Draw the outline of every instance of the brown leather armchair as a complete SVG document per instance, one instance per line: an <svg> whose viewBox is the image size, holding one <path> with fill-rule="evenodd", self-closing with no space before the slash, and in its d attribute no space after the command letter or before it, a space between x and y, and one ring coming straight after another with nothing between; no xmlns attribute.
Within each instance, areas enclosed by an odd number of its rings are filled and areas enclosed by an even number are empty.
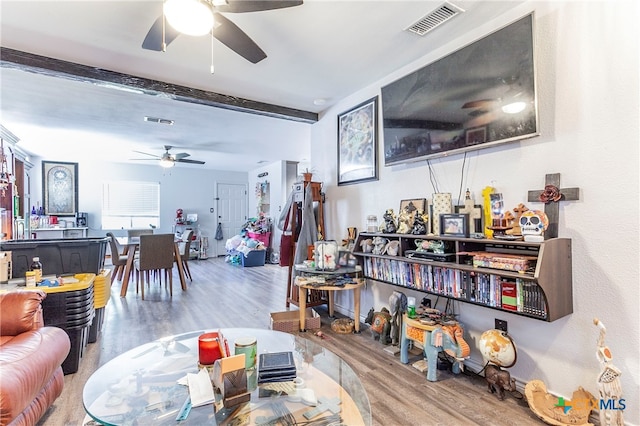
<svg viewBox="0 0 640 426"><path fill-rule="evenodd" d="M61 365L70 351L70 339L65 331L56 327L44 327L41 303L47 294L42 291L21 290L0 294L0 425L35 425L62 392L64 384L64 377Z"/></svg>

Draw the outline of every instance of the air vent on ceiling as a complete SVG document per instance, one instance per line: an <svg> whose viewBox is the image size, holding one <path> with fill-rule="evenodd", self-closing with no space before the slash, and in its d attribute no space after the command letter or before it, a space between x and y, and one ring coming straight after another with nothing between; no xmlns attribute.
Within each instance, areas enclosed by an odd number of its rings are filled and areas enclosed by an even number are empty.
<svg viewBox="0 0 640 426"><path fill-rule="evenodd" d="M144 119L144 121L157 123L160 124L172 125L174 124L174 120L160 118L154 117L145 116Z"/></svg>
<svg viewBox="0 0 640 426"><path fill-rule="evenodd" d="M412 32L418 35L423 36L437 27L463 12L464 10L448 2L447 1L433 11L429 13L407 28L405 30Z"/></svg>

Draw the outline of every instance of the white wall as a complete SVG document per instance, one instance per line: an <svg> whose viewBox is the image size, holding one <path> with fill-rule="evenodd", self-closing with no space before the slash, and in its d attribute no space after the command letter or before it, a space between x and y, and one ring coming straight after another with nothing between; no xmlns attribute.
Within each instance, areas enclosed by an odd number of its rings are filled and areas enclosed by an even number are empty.
<svg viewBox="0 0 640 426"><path fill-rule="evenodd" d="M151 181L160 182L160 226L156 232L163 233L172 233L176 209L182 208L185 214L196 212L202 235L213 239L217 225L216 216L215 190L217 182L247 184L247 173L241 172L216 171L187 167L176 166L170 169L163 169L156 164L146 165L83 161L78 165L78 210L89 214L89 236L104 236L106 232L113 231L116 236L125 236L127 231L101 229L102 184L108 181ZM34 161L34 166L30 172L31 180L31 203L35 205L37 201L41 201L41 161ZM61 159L48 159L48 161L65 161Z"/></svg>
<svg viewBox="0 0 640 426"><path fill-rule="evenodd" d="M551 392L568 398L580 385L598 397L596 378L600 368L595 355L598 331L591 321L599 317L608 328L606 343L613 352L615 365L622 371L622 386L626 403L625 420L630 424L640 424L639 361L639 292L638 287L639 219L639 160L638 139L639 131L638 2L632 0L613 2L528 2L518 9L466 34L379 82L353 95L325 113L312 129L312 162L317 178L325 183L328 238L341 240L349 226L364 227L366 214L377 214L379 218L387 207L397 209L401 199L430 198L433 193L425 161L408 166L385 167L381 163L379 181L341 187L336 187L336 115L380 93L380 87L534 10L536 14L537 64L541 136L529 140L468 154L468 170L464 187L469 187L475 199L480 201L482 187L493 186L502 193L508 207L522 203L534 208L543 208L527 202L527 191L544 187L544 174L560 172L562 187L580 187L580 201L560 203L559 236L571 238L573 243L573 315L548 323L463 303L456 305L473 347L482 332L494 327L494 318L507 319L510 333L518 345L518 362L509 372L520 381L543 380ZM441 192L451 192L455 199L459 191L462 154L451 158L432 160ZM393 286L373 283L368 286L362 297L363 311L387 305ZM351 295L342 295L336 300L343 312L352 311ZM472 365L483 363L479 351L472 352ZM419 298L426 294L404 291Z"/></svg>

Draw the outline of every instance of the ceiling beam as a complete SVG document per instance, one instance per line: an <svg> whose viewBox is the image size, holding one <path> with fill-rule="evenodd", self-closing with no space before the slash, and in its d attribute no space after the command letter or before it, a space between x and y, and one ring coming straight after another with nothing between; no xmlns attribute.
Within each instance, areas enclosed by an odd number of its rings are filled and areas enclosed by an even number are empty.
<svg viewBox="0 0 640 426"><path fill-rule="evenodd" d="M76 81L94 84L101 86L124 90L134 90L148 95L165 97L179 101L265 116L306 123L314 123L318 121L318 114L311 112L270 104L245 99L149 79L47 57L7 48L0 46L0 67L8 68Z"/></svg>

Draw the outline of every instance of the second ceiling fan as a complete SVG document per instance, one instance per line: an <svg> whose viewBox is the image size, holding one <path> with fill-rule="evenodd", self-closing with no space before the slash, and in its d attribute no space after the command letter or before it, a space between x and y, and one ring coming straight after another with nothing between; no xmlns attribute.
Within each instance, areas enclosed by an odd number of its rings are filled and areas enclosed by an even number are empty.
<svg viewBox="0 0 640 426"><path fill-rule="evenodd" d="M169 168L174 166L176 162L205 165L205 161L186 159L191 155L187 153L182 153L172 154L169 152L172 148L172 146L166 145L162 148L166 151L160 156L139 151L134 151L134 152L152 157L153 158L135 159L132 160L159 160L160 165L165 168Z"/></svg>
<svg viewBox="0 0 640 426"><path fill-rule="evenodd" d="M163 5L163 13L156 20L143 41L142 47L147 50L164 51L166 47L181 34L196 35L204 35L209 33L232 50L254 64L266 58L266 53L241 29L220 13L241 13L262 11L293 7L303 4L303 0L164 0ZM186 12L190 15L183 15L185 20L181 22L181 14Z"/></svg>

